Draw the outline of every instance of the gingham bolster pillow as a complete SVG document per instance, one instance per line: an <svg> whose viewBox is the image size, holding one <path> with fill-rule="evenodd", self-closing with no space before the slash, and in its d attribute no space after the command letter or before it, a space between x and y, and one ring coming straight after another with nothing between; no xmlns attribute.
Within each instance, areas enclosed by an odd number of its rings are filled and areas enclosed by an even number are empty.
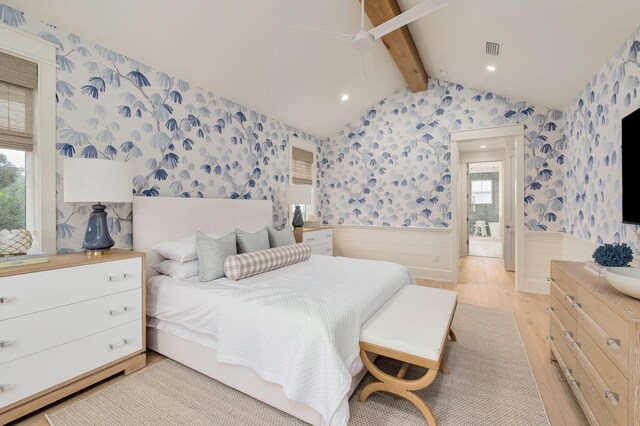
<svg viewBox="0 0 640 426"><path fill-rule="evenodd" d="M224 260L224 271L226 276L232 280L238 280L300 262L308 259L311 254L311 248L305 243L299 243L280 247L229 256Z"/></svg>

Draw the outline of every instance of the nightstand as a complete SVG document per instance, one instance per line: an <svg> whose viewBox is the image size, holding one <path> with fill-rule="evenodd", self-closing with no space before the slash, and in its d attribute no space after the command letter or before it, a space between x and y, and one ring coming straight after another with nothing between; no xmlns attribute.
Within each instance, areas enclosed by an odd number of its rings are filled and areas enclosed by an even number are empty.
<svg viewBox="0 0 640 426"><path fill-rule="evenodd" d="M326 255L333 256L333 229L330 227L314 227L312 228L303 228L294 230L294 234L297 243L305 242L311 247L312 254Z"/></svg>
<svg viewBox="0 0 640 426"><path fill-rule="evenodd" d="M51 256L47 263L0 269L0 424L7 423L119 372L130 374L146 365L145 300L144 253L114 249L110 255L90 258L83 253Z"/></svg>

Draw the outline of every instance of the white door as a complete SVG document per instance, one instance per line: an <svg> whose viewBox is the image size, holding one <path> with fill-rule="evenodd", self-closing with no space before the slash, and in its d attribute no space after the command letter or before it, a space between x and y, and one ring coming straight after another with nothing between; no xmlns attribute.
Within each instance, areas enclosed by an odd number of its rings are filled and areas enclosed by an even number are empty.
<svg viewBox="0 0 640 426"><path fill-rule="evenodd" d="M459 176L458 184L459 190L458 211L460 212L459 217L459 257L464 257L469 255L469 234L468 229L469 215L468 211L469 199L468 184L469 164L465 162L460 162L458 168L459 172L458 176Z"/></svg>
<svg viewBox="0 0 640 426"><path fill-rule="evenodd" d="M515 271L515 266L516 232L515 219L516 215L515 208L516 167L515 147L508 144L505 157L504 166L503 192L504 197L503 208L503 252L504 266L507 271Z"/></svg>

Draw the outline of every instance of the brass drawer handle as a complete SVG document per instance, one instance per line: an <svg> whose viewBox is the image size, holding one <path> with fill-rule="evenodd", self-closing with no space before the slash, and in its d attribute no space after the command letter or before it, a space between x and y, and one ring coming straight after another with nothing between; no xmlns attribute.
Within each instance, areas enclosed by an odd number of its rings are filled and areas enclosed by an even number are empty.
<svg viewBox="0 0 640 426"><path fill-rule="evenodd" d="M609 337L607 337L606 340L606 344L616 351L619 351L621 347L621 343L620 339L616 339Z"/></svg>
<svg viewBox="0 0 640 426"><path fill-rule="evenodd" d="M614 392L608 391L609 390L605 391L605 397L613 406L618 405L619 401L619 394Z"/></svg>

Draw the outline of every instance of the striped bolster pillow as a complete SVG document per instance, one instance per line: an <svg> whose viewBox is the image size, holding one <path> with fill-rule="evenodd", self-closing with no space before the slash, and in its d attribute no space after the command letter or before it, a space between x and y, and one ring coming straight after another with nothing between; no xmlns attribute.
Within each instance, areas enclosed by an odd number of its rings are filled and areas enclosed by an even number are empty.
<svg viewBox="0 0 640 426"><path fill-rule="evenodd" d="M310 247L305 243L296 244L229 256L224 260L224 272L227 277L232 280L238 280L272 270L300 262L306 260L310 257L311 253Z"/></svg>

